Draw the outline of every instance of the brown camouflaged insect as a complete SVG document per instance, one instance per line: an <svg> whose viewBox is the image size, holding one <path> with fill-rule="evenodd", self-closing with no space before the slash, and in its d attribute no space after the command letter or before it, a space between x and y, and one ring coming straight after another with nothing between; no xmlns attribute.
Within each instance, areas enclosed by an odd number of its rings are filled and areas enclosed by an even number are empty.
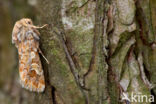
<svg viewBox="0 0 156 104"><path fill-rule="evenodd" d="M39 47L39 39L40 34L38 30L36 29L40 29L43 28L48 25L44 25L41 27L34 26L31 19L25 18L23 18L15 23L12 34L12 43L15 44L16 48L18 49L19 59L19 66L20 82L22 86L23 87L31 91L39 92L43 92L45 88L45 82L44 75L40 59L39 54L40 52L43 57L44 57L47 62L48 63L49 63L47 59L44 56L41 51Z"/></svg>

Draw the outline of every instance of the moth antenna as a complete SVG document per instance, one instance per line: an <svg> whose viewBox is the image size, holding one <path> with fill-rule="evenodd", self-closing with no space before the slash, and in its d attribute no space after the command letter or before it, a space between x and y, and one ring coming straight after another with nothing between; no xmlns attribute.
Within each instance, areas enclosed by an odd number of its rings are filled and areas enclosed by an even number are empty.
<svg viewBox="0 0 156 104"><path fill-rule="evenodd" d="M38 26L33 26L33 28L40 29L44 28L48 26L48 24L46 24L40 27Z"/></svg>

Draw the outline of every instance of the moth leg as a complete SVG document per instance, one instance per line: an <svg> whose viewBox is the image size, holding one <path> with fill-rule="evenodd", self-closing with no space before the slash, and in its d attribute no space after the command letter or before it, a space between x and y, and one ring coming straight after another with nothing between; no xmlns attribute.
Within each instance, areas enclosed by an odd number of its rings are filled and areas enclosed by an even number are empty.
<svg viewBox="0 0 156 104"><path fill-rule="evenodd" d="M39 52L46 61L48 65L49 63L49 62L47 58L45 57L40 48L39 47Z"/></svg>
<svg viewBox="0 0 156 104"><path fill-rule="evenodd" d="M33 28L40 29L44 28L48 26L48 24L44 24L44 25L40 27L38 26L32 26Z"/></svg>

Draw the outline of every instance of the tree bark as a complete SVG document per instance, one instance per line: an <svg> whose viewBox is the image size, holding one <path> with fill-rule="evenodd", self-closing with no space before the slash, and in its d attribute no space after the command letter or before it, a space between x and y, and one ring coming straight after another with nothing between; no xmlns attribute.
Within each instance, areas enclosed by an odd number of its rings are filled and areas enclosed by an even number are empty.
<svg viewBox="0 0 156 104"><path fill-rule="evenodd" d="M39 0L33 6L37 12L34 17L35 23L40 25L47 24L50 26L41 30L40 48L51 64L47 64L43 58L41 58L46 82L46 90L42 93L32 93L22 89L18 86L21 89L15 95L21 96L18 100L20 104L28 103L31 104L152 104L151 102L144 100L141 103L137 100L136 102L131 99L131 94L142 95L151 95L155 97L156 93L155 83L156 69L156 39L155 35L156 23L155 16L156 2L152 0L83 0ZM124 95L129 96L130 100L122 100ZM2 81L0 76L0 84L5 81ZM16 89L17 82L14 86ZM13 100L8 98L10 102Z"/></svg>

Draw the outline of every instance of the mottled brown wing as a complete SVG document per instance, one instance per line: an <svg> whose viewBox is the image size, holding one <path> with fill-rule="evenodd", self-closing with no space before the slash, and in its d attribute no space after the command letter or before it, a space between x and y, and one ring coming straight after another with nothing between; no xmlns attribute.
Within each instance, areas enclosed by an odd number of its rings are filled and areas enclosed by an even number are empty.
<svg viewBox="0 0 156 104"><path fill-rule="evenodd" d="M22 26L23 25L19 22L21 21L17 21L15 24L15 25L12 32L12 43L15 44L15 45L18 49L18 37L17 36L20 31L20 30Z"/></svg>
<svg viewBox="0 0 156 104"><path fill-rule="evenodd" d="M44 74L42 68L41 61L40 63L40 58L38 52L39 44L38 39L37 41L34 37L34 35L33 31L29 30L30 31L26 31L25 34L26 35L25 40L20 42L18 45L19 61L19 72L22 86L27 89L31 91L35 91L40 92L44 91L45 85Z"/></svg>
<svg viewBox="0 0 156 104"><path fill-rule="evenodd" d="M44 75L42 68L41 61L40 63L40 58L38 53L39 47L39 36L40 34L36 27L35 25L34 27L32 20L28 18L23 18L15 23L15 25L13 29L12 36L12 44L13 42L18 50L19 56L19 71L21 83L23 87L31 91L43 92L45 88L45 84Z"/></svg>

